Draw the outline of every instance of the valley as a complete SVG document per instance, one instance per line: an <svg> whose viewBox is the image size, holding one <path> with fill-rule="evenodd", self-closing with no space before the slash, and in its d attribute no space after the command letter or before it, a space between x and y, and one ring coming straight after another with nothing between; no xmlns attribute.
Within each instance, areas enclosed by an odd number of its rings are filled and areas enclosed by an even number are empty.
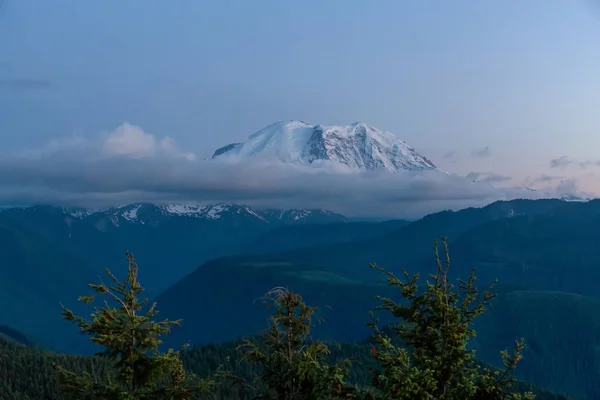
<svg viewBox="0 0 600 400"><path fill-rule="evenodd" d="M370 334L365 325L369 310L376 306L375 296L398 296L368 264L375 263L396 272L402 268L425 275L434 272L433 241L447 235L452 259L452 277L465 277L474 266L482 288L498 277L497 297L489 312L476 322L477 338L471 343L481 360L498 366L500 351L518 337L524 336L528 344L524 361L517 371L518 378L550 390L582 399L595 388L598 360L595 355L600 335L600 299L594 289L598 278L592 234L600 219L600 201L574 202L550 199L499 201L484 207L434 213L416 221L350 222L344 216L321 210L300 210L262 211L240 206L211 206L220 213L173 214L163 211L175 208L141 203L107 211L87 213L47 206L10 209L0 213L1 245L5 278L2 282L3 304L0 322L47 350L85 354L94 351L85 337L78 336L59 316L61 302L79 312L83 308L74 301L88 283L95 282L105 266L119 276L124 267L124 250L134 251L148 295L157 301L162 318L183 319L183 325L172 332L164 346L178 347L184 344L208 346L254 335L265 329L269 311L260 298L273 287L285 286L303 295L308 304L318 305L318 313L326 322L315 327L313 337L344 343L361 343Z"/></svg>

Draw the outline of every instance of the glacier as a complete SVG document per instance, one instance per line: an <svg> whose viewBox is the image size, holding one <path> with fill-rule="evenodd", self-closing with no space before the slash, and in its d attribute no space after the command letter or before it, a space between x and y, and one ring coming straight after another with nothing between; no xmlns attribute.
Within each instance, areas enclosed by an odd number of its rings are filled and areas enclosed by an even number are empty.
<svg viewBox="0 0 600 400"><path fill-rule="evenodd" d="M311 125L303 121L291 120L276 122L249 136L247 141L242 143L231 143L216 150L211 158L246 159L252 157L266 157L286 163L302 164L306 165L322 161L342 165L353 170L373 171L382 170L393 172L437 169L436 165L391 132L384 131L364 123L358 122L348 125L333 126Z"/></svg>

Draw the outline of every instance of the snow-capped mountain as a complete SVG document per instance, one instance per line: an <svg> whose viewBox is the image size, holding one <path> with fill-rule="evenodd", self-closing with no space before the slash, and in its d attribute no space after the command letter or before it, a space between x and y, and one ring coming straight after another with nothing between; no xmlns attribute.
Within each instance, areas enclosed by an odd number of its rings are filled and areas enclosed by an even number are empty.
<svg viewBox="0 0 600 400"><path fill-rule="evenodd" d="M376 170L383 169L393 172L412 170L437 169L431 161L417 153L416 150L390 132L380 130L366 124L358 122L350 125L338 126L311 125L302 121L282 121L274 123L251 135L246 142L229 144L218 149L213 153L213 158L238 157L243 158L261 156L276 158L285 163L311 164L317 161L328 161L357 170Z"/></svg>
<svg viewBox="0 0 600 400"><path fill-rule="evenodd" d="M266 224L307 223L334 222L346 221L345 217L327 210L315 209L261 210L246 206L230 204L198 205L186 204L168 204L160 205L139 203L102 210L88 210L80 208L63 208L63 212L76 219L91 221L98 226L106 225L107 222L116 227L125 224L147 224L157 226L163 221L175 218L190 218L195 220L214 221L226 219L244 218Z"/></svg>

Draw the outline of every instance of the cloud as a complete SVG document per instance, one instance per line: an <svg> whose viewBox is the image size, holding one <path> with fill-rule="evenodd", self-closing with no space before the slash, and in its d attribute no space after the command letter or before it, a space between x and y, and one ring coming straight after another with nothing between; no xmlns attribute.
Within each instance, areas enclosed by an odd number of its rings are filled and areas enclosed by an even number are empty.
<svg viewBox="0 0 600 400"><path fill-rule="evenodd" d="M258 207L287 208L325 208L351 216L416 217L443 209L457 209L472 206L481 206L495 200L522 197L548 197L546 193L507 188L497 189L488 184L506 178L488 173L486 183L476 183L462 177L435 171L394 174L377 172L358 172L332 166L326 162L309 166L281 163L275 160L256 158L244 160L242 164L235 160L199 160L194 153L182 151L171 137L156 137L134 125L124 124L112 132L92 138L72 137L52 141L41 148L18 154L6 154L0 157L0 203L6 205L39 203L75 206L99 207L121 205L133 202L183 202L206 203L229 202Z"/></svg>
<svg viewBox="0 0 600 400"><path fill-rule="evenodd" d="M571 196L583 198L594 198L598 196L593 193L584 191L580 187L578 178L543 174L534 178L529 177L525 179L524 184L529 186L538 187L538 190L548 192L552 192L559 196Z"/></svg>
<svg viewBox="0 0 600 400"><path fill-rule="evenodd" d="M124 123L108 136L101 149L103 155L108 156L120 156L129 157L135 159L160 155L164 155L185 158L189 160L193 160L197 157L192 153L187 153L180 150L176 145L173 139L167 136L159 140L153 135L145 132L139 127L128 123Z"/></svg>
<svg viewBox="0 0 600 400"><path fill-rule="evenodd" d="M473 150L471 154L472 154L473 157L484 158L491 156L491 151L488 145L486 147L479 149Z"/></svg>
<svg viewBox="0 0 600 400"><path fill-rule="evenodd" d="M543 174L539 176L532 179L531 181L534 182L550 182L552 181L564 179L564 177L562 176L557 176L551 175Z"/></svg>
<svg viewBox="0 0 600 400"><path fill-rule="evenodd" d="M600 161L596 160L597 161L587 160L585 161L579 162L579 166L582 168L586 168L590 166L600 166Z"/></svg>
<svg viewBox="0 0 600 400"><path fill-rule="evenodd" d="M466 175L466 179L473 181L491 183L496 183L505 182L513 179L509 176L505 176L490 172L471 172Z"/></svg>
<svg viewBox="0 0 600 400"><path fill-rule="evenodd" d="M563 179L557 186L557 192L561 194L572 195L573 195L577 194L578 190L577 182L576 179Z"/></svg>
<svg viewBox="0 0 600 400"><path fill-rule="evenodd" d="M550 168L565 168L569 166L577 166L584 169L591 166L600 166L600 161L598 160L595 161L591 160L575 160L567 156L561 156L561 157L550 160Z"/></svg>
<svg viewBox="0 0 600 400"><path fill-rule="evenodd" d="M547 185L559 181L563 180L566 178L563 176L543 174L538 176L533 177L529 177L529 176L524 179L523 184L529 186L535 186L539 184L543 184Z"/></svg>
<svg viewBox="0 0 600 400"><path fill-rule="evenodd" d="M598 197L593 193L592 193L581 190L578 179L574 178L567 178L559 182L555 189L557 193L562 197L566 196L568 197L581 198L587 198L589 199Z"/></svg>
<svg viewBox="0 0 600 400"><path fill-rule="evenodd" d="M550 167L553 168L564 168L570 165L574 162L573 160L566 156L561 156L561 157L553 159L550 162Z"/></svg>
<svg viewBox="0 0 600 400"><path fill-rule="evenodd" d="M144 131L141 127L128 123L124 123L113 131L96 137L86 138L79 136L72 136L52 139L40 148L26 150L19 155L22 159L38 162L42 160L54 160L58 162L65 160L72 162L76 160L98 161L103 160L113 160L117 162L123 159L129 159L138 160L151 158L162 159L175 159L182 158L191 161L196 160L196 154L184 151L177 146L173 138L167 136L160 138Z"/></svg>

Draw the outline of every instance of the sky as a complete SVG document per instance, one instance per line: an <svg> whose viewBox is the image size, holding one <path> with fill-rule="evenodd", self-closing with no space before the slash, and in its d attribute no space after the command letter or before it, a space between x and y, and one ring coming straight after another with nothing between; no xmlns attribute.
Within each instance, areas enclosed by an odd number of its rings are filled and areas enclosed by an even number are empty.
<svg viewBox="0 0 600 400"><path fill-rule="evenodd" d="M123 182L119 190L108 190L99 183L125 171L146 183L159 180L146 166L171 165L169 175L162 178L172 187L160 196L169 197L250 199L259 187L266 198L279 197L262 189L279 181L262 182L264 173L256 172L252 189L226 167L209 171L188 166L226 144L237 142L274 121L296 119L323 125L347 124L360 121L394 133L447 172L504 186L551 187L559 190L600 195L600 70L600 4L594 0L543 0L488 2L427 0L411 1L305 0L301 2L274 0L180 0L78 1L0 0L0 156L0 203L25 199L32 201L130 199L122 193L136 192L142 200L148 189ZM205 180L210 171L224 186L216 196ZM198 191L172 185L185 176L195 181ZM299 185L305 198L314 198L325 189ZM438 201L451 199L437 190ZM298 198L287 189L286 198ZM49 164L54 175L47 177Z"/></svg>

